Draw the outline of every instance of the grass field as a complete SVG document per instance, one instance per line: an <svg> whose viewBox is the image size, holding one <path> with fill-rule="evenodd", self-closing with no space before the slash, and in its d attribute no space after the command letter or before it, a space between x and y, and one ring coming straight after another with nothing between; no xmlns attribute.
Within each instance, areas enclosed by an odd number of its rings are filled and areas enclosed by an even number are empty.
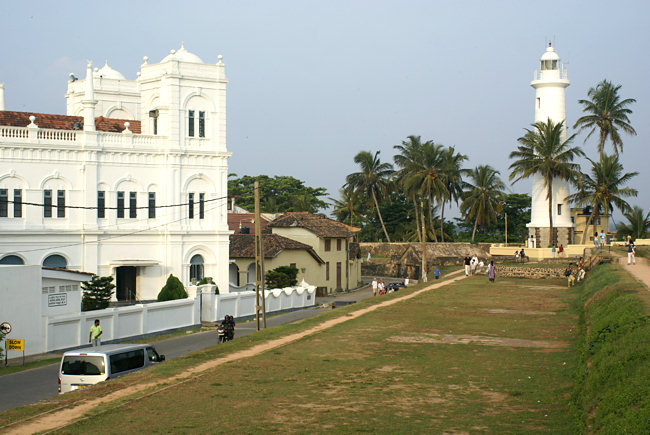
<svg viewBox="0 0 650 435"><path fill-rule="evenodd" d="M256 356L227 364L180 385L119 405L107 405L80 422L63 429L67 433L83 433L100 427L112 433L145 431L154 432L382 432L386 433L469 432L574 432L573 419L568 404L575 365L571 344L575 338L577 318L568 311L569 295L563 281L504 280L490 285L484 276L477 276L376 311L299 341Z"/></svg>

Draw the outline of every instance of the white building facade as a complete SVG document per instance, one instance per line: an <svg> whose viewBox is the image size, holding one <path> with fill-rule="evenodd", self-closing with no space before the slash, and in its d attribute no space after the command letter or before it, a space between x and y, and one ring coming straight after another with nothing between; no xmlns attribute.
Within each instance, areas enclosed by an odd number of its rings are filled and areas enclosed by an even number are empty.
<svg viewBox="0 0 650 435"><path fill-rule="evenodd" d="M565 246L572 242L573 238L570 205L566 199L569 194L569 186L566 180L555 179L552 184L552 216L555 233L551 239L549 235L550 224L548 208L547 189L541 175L535 174L532 180L531 222L527 226L529 230L529 247L535 247L544 248L554 244L558 247L561 243ZM550 118L554 123L565 122L563 126L562 140L566 140L566 115L565 92L570 83L567 77L567 71L560 63L560 58L550 43L540 60L540 70L535 72L531 85L535 90L535 113L534 122L546 122Z"/></svg>
<svg viewBox="0 0 650 435"><path fill-rule="evenodd" d="M222 292L228 292L229 236L227 221L227 174L229 153L226 146L226 75L220 55L216 64L207 64L181 46L157 63L149 63L146 56L134 81L107 66L97 69L88 64L85 79L78 79L71 74L67 84L67 116L0 110L0 264L42 265L83 271L116 277L116 300L154 300L170 274L177 275L185 285L211 276ZM0 108L4 109L4 97L0 92Z"/></svg>

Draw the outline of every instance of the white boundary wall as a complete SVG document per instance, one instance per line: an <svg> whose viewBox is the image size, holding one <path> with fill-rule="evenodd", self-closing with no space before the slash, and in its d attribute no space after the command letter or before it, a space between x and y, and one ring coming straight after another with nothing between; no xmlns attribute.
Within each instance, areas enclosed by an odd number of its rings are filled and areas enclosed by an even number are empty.
<svg viewBox="0 0 650 435"><path fill-rule="evenodd" d="M45 331L45 340L46 348L40 352L46 352L88 345L89 331L95 319L99 319L103 332L101 337L103 342L156 333L168 330L198 325L201 323L199 299L182 299L170 301L136 305L55 316L43 316L43 324Z"/></svg>
<svg viewBox="0 0 650 435"><path fill-rule="evenodd" d="M201 311L201 320L211 322L221 321L227 315L231 315L236 318L249 317L255 315L255 291L244 291L222 295L214 294L214 286L207 285L200 288L202 298ZM280 289L265 290L265 305L267 313L305 308L315 305L315 297L316 287L303 283L299 286Z"/></svg>

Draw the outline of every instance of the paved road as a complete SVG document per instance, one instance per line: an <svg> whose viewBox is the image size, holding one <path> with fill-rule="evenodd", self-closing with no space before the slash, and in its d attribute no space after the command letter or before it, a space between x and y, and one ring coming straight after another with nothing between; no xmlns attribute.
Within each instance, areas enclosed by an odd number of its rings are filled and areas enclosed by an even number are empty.
<svg viewBox="0 0 650 435"><path fill-rule="evenodd" d="M9 375L0 376L0 412L48 398L58 394L58 364L49 365ZM189 334L155 342L155 348L169 359L176 358L212 345L216 344L216 332L213 330ZM310 308L267 317L267 327L277 326L310 317L330 309L327 305L336 300L363 300L371 295L369 288L364 288L355 292L340 294L336 296L317 298L317 304L315 308ZM254 320L252 321L238 323L236 329L236 337L254 333L256 329Z"/></svg>

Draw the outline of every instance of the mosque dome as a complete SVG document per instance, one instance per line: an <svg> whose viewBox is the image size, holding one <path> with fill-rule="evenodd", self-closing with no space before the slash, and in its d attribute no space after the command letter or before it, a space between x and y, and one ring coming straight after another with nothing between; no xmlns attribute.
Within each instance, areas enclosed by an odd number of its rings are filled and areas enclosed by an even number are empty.
<svg viewBox="0 0 650 435"><path fill-rule="evenodd" d="M170 54L163 58L161 62L162 63L166 62L170 60L176 60L185 62L196 63L204 63L198 56L190 52L185 49L182 42L180 49L176 51L177 50L171 50Z"/></svg>
<svg viewBox="0 0 650 435"><path fill-rule="evenodd" d="M106 61L104 66L98 70L97 70L95 74L102 77L103 79L107 79L126 80L126 79L121 73L114 69L110 67Z"/></svg>

